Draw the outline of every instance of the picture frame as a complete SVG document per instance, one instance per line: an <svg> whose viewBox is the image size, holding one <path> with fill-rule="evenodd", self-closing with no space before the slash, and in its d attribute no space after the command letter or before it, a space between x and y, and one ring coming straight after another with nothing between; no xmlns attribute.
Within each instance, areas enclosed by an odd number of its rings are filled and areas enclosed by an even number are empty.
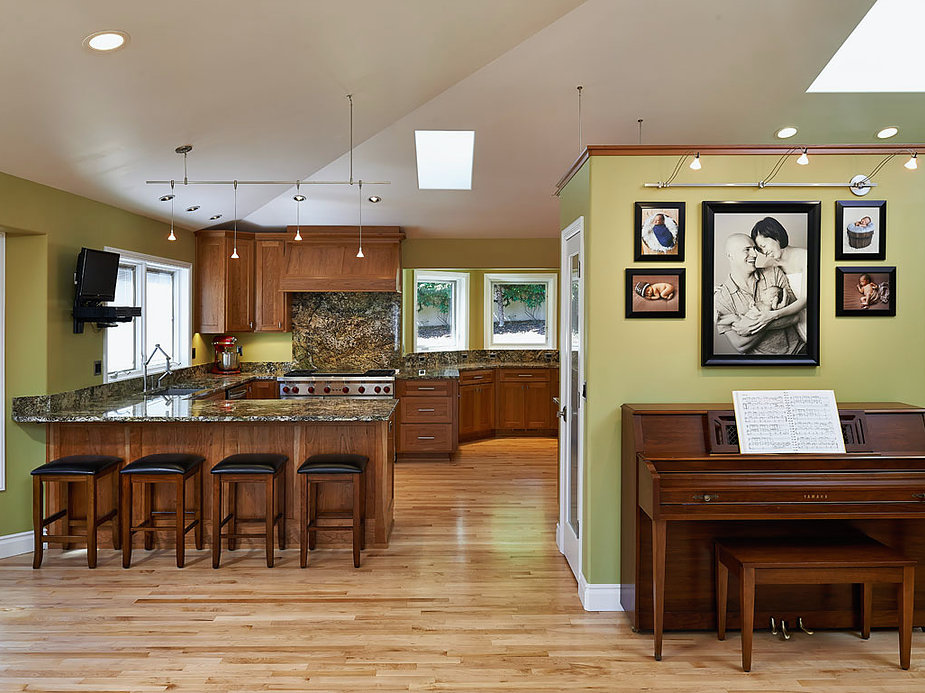
<svg viewBox="0 0 925 693"><path fill-rule="evenodd" d="M835 315L839 317L847 316L870 317L879 316L896 317L896 266L883 266L861 267L835 267L835 286L836 292Z"/></svg>
<svg viewBox="0 0 925 693"><path fill-rule="evenodd" d="M836 201L835 228L835 260L871 260L882 261L886 259L886 200L847 200L845 201Z"/></svg>
<svg viewBox="0 0 925 693"><path fill-rule="evenodd" d="M634 202L634 262L682 262L684 258L685 236L685 202Z"/></svg>
<svg viewBox="0 0 925 693"><path fill-rule="evenodd" d="M626 268L625 273L625 318L685 318L686 297L685 268L647 268Z"/></svg>
<svg viewBox="0 0 925 693"><path fill-rule="evenodd" d="M706 366L818 366L820 350L819 333L819 277L821 201L765 202L704 201L702 205L702 256L701 365Z"/></svg>

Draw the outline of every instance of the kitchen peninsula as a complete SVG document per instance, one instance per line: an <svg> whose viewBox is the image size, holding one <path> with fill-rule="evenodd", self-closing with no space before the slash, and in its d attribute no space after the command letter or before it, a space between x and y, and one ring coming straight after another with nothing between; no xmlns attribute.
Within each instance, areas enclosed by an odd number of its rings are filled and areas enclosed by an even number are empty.
<svg viewBox="0 0 925 693"><path fill-rule="evenodd" d="M213 385L214 393L204 388L195 398L165 395L125 395L64 408L28 406L41 398L21 398L14 403L13 417L17 422L44 424L47 430L47 456L49 460L67 455L92 453L118 456L128 462L148 454L180 451L201 454L206 458L205 472L229 454L253 452L274 452L288 455L290 462L286 472L287 540L291 546L298 543L299 496L295 469L310 455L331 452L355 453L368 456L367 479L367 543L374 547L388 547L393 521L394 414L397 402L393 399L223 400L214 397L225 391ZM320 509L335 512L351 507L350 489L329 483L319 494ZM242 517L259 516L263 505L263 489L249 484L239 492L238 507ZM81 491L75 489L69 499L73 517L80 517L86 503ZM319 544L346 544L343 533L322 533L318 535ZM211 510L207 499L203 513L207 527L211 525ZM110 507L112 501L106 488L99 507ZM163 501L158 489L153 503L156 510ZM49 496L53 508L59 502L55 489Z"/></svg>

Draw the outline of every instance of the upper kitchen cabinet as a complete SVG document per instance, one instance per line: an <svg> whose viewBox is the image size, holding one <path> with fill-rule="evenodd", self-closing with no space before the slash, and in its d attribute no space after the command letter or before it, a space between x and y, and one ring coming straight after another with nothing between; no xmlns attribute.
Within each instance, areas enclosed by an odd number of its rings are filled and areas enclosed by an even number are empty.
<svg viewBox="0 0 925 693"><path fill-rule="evenodd" d="M231 259L235 244L233 233L229 231L204 231L197 233L195 278L197 309L197 331L209 334L228 332L249 332L255 329L255 245L254 234L238 233L236 246L239 258Z"/></svg>
<svg viewBox="0 0 925 693"><path fill-rule="evenodd" d="M291 330L291 294L283 292L280 286L281 275L285 259L285 239L277 237L267 238L256 236L256 309L255 332L287 332Z"/></svg>
<svg viewBox="0 0 925 693"><path fill-rule="evenodd" d="M400 291L400 244L405 235L400 228L383 226L363 227L362 238L363 259L357 257L359 229L355 227L301 227L302 242L292 240L295 230L293 226L285 244L284 260L280 284L281 290L286 292L385 291Z"/></svg>

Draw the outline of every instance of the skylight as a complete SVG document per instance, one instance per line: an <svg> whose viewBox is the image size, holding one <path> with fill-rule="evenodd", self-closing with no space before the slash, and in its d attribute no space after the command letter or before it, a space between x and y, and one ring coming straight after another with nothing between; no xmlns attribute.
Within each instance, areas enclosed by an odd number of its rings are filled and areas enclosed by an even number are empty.
<svg viewBox="0 0 925 693"><path fill-rule="evenodd" d="M832 92L856 93L867 92L925 92L925 66L923 66L921 45L915 37L915 28L925 24L925 3L920 0L877 0L808 89L807 93Z"/></svg>
<svg viewBox="0 0 925 693"><path fill-rule="evenodd" d="M472 185L472 176L474 141L474 131L415 130L415 139L419 189L471 190Z"/></svg>

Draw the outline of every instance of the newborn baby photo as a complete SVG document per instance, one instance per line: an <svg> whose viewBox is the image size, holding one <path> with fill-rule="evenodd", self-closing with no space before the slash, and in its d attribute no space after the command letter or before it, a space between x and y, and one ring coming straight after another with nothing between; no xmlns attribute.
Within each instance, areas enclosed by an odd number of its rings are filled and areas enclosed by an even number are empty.
<svg viewBox="0 0 925 693"><path fill-rule="evenodd" d="M658 270L654 271L628 269L626 284L627 296L626 317L683 317L684 305L684 269Z"/></svg>

